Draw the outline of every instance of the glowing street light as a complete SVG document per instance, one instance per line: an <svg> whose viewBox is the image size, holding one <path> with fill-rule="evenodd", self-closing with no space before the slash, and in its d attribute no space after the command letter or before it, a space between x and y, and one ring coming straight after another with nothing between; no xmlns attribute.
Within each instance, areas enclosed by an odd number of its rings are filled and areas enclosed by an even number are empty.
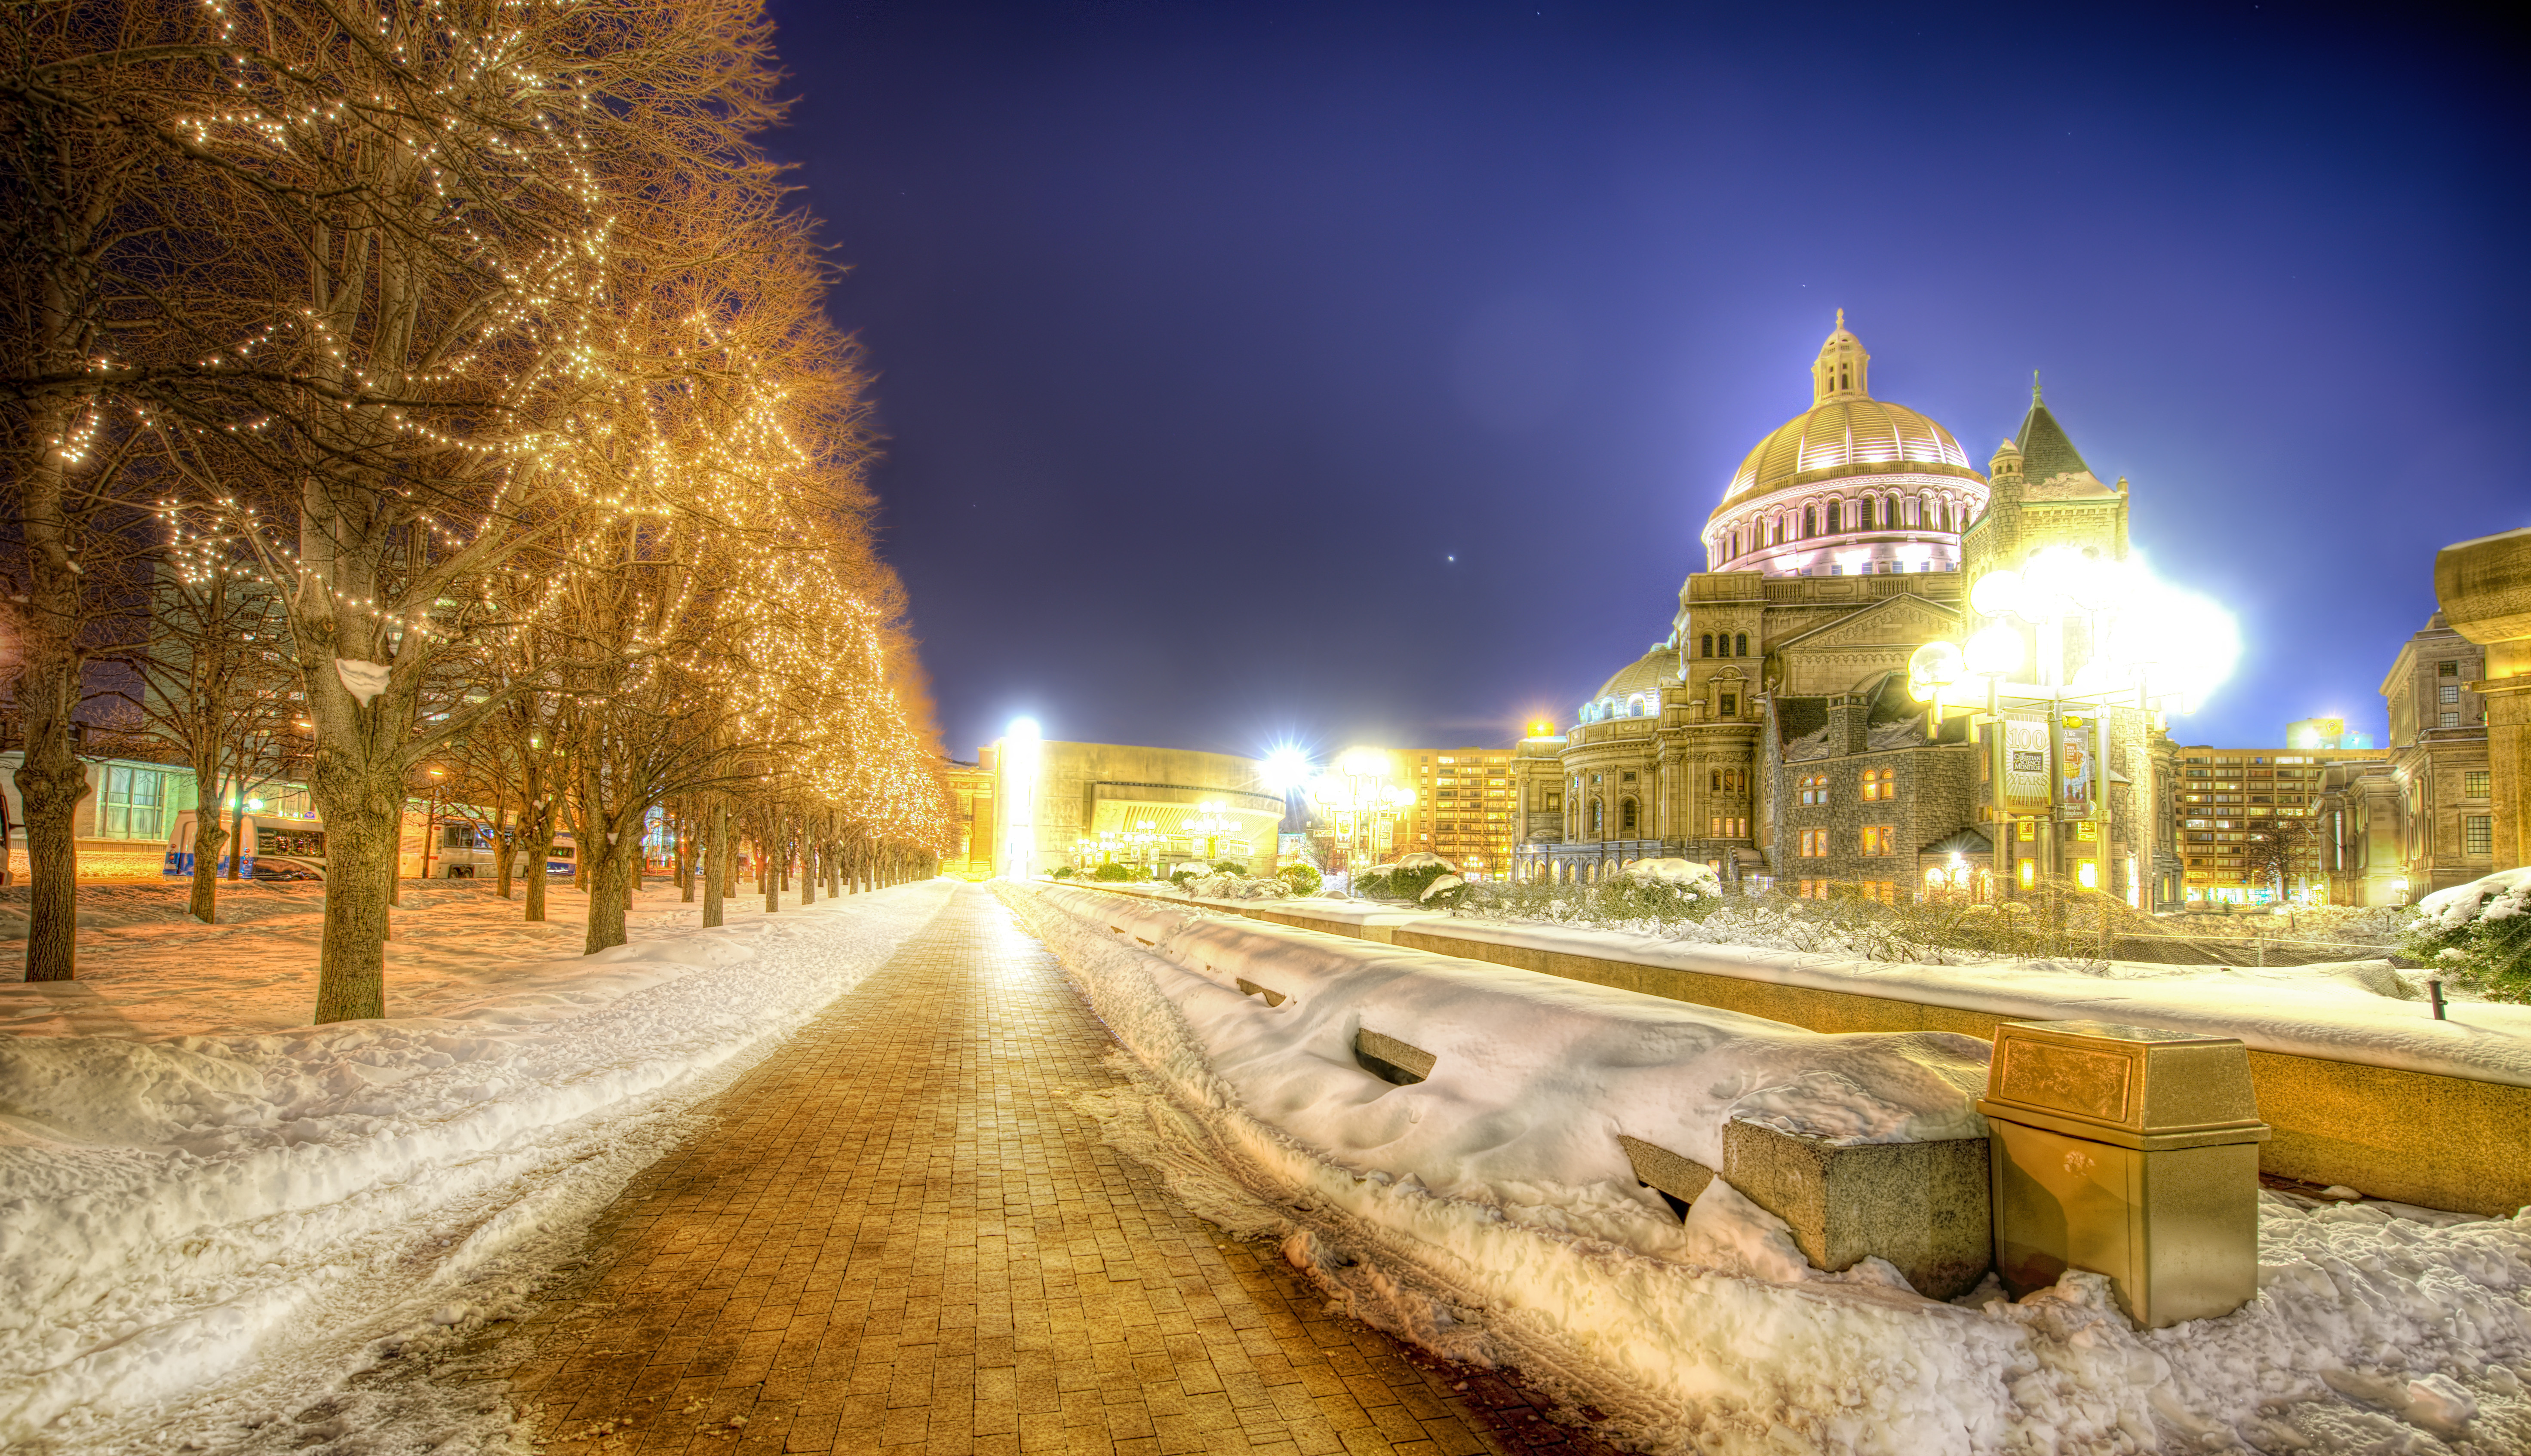
<svg viewBox="0 0 2531 1456"><path fill-rule="evenodd" d="M1309 792L1313 803L1341 820L1343 837L1348 846L1347 875L1349 883L1354 857L1368 853L1368 833L1378 814L1398 812L1415 803L1415 790L1389 783L1391 756L1376 749L1356 748L1339 756L1332 771L1310 781Z"/></svg>

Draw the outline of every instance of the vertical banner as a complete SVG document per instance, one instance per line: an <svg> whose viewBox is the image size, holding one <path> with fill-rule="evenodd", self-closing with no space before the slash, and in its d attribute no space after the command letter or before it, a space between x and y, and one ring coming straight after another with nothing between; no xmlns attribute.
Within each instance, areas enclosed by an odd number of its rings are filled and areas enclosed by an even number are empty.
<svg viewBox="0 0 2531 1456"><path fill-rule="evenodd" d="M2050 725L2047 719L2034 715L2011 715L2003 723L2003 777L2000 800L2004 813L2024 816L2048 813L2053 804L2050 771Z"/></svg>
<svg viewBox="0 0 2531 1456"><path fill-rule="evenodd" d="M2064 712L2056 717L2057 788L2056 805L2065 817L2082 818L2091 817L2101 776L2099 759L2099 716L2093 712Z"/></svg>

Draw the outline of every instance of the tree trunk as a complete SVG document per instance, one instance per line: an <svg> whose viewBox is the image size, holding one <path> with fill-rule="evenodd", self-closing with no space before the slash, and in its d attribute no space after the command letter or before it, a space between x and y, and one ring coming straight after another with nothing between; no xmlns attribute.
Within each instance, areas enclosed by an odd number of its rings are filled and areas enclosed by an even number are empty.
<svg viewBox="0 0 2531 1456"><path fill-rule="evenodd" d="M203 924L216 924L217 877L222 847L229 836L218 827L218 803L219 777L215 763L205 776L201 762L196 764L197 784L209 786L207 795L197 789L189 914Z"/></svg>
<svg viewBox="0 0 2531 1456"><path fill-rule="evenodd" d="M768 813L768 827L764 849L764 868L759 877L764 899L764 909L767 914L778 913L780 884L779 880L780 868L775 863L779 838L779 818Z"/></svg>
<svg viewBox="0 0 2531 1456"><path fill-rule="evenodd" d="M319 986L314 1018L317 1023L383 1017L383 948L389 937L389 909L400 844L403 796L400 774L366 776L338 760L332 749L320 746L310 783L326 827L326 865Z"/></svg>
<svg viewBox="0 0 2531 1456"><path fill-rule="evenodd" d="M73 721L83 685L81 567L74 559L71 510L61 450L38 442L14 487L25 544L28 592L14 615L24 635L15 645L21 664L14 695L26 735L24 762L15 775L24 812L29 861L28 922L24 974L28 981L67 980L76 978L76 848L73 825L77 806L91 790L73 746ZM66 399L39 406L24 425L31 442L58 441L69 433L75 407ZM69 301L48 287L42 316L48 325L64 324L70 316Z"/></svg>
<svg viewBox="0 0 2531 1456"><path fill-rule="evenodd" d="M815 856L815 841L804 834L800 843L800 854L802 863L801 891L798 904L804 907L816 904L818 868Z"/></svg>
<svg viewBox="0 0 2531 1456"><path fill-rule="evenodd" d="M510 822L505 802L496 808L495 821L492 827L492 841L495 858L497 896L505 901L511 899L518 852L517 836Z"/></svg>
<svg viewBox="0 0 2531 1456"><path fill-rule="evenodd" d="M697 900L697 886L695 880L695 857L698 828L691 820L691 800L674 821L674 843L676 850L676 879L681 889L681 903L692 904Z"/></svg>
<svg viewBox="0 0 2531 1456"><path fill-rule="evenodd" d="M84 767L70 751L66 714L60 721L61 730L36 738L29 709L30 730L26 761L13 776L24 808L28 858L28 930L25 955L26 981L68 980L76 976L76 847L72 823L77 805L89 792ZM28 690L21 678L22 702Z"/></svg>
<svg viewBox="0 0 2531 1456"><path fill-rule="evenodd" d="M241 881L244 846L243 819L245 815L243 787L245 782L242 776L239 780L241 791L230 811L231 820L229 843L225 873L228 880L233 883ZM218 812L214 806L213 814Z"/></svg>
<svg viewBox="0 0 2531 1456"><path fill-rule="evenodd" d="M618 845L610 845L589 872L590 900L584 951L585 955L627 943L626 924L633 865L631 854Z"/></svg>
<svg viewBox="0 0 2531 1456"><path fill-rule="evenodd" d="M702 920L703 927L715 927L724 924L724 890L728 872L729 817L726 802L716 802L712 809L708 835L703 846L703 866L704 880Z"/></svg>

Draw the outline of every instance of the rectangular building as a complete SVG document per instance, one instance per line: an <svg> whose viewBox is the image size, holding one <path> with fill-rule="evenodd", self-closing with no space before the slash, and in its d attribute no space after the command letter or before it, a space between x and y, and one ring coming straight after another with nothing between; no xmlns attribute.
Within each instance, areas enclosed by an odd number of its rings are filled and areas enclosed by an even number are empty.
<svg viewBox="0 0 2531 1456"><path fill-rule="evenodd" d="M2315 750L2188 746L2175 750L2176 773L2170 796L2170 840L2182 862L2182 900L2192 903L2263 903L2275 897L2278 878L2256 863L2250 846L2258 835L2284 834L2293 847L2292 863L2281 878L2287 897L2334 898L2329 889L2334 857L2328 852L2326 826L2318 821L2332 766L2387 761L2391 756L2388 750Z"/></svg>
<svg viewBox="0 0 2531 1456"><path fill-rule="evenodd" d="M1513 750L1506 748L1464 747L1448 749L1410 749L1397 752L1401 774L1416 794L1414 805L1399 818L1397 853L1428 852L1440 855L1471 878L1508 878L1520 826L1516 821L1518 798L1513 780Z"/></svg>

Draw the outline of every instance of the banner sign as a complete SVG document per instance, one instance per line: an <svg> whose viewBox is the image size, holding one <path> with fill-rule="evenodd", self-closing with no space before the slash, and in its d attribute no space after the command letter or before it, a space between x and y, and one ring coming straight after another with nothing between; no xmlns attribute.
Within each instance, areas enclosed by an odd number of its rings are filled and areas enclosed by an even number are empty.
<svg viewBox="0 0 2531 1456"><path fill-rule="evenodd" d="M2002 811L2009 815L2047 814L2053 804L2050 768L2050 724L2045 718L2034 715L2012 715L2003 722Z"/></svg>
<svg viewBox="0 0 2531 1456"><path fill-rule="evenodd" d="M2088 817L2102 780L2099 759L2099 716L2092 712L2064 712L2054 719L2057 756L2056 803L2060 810L2076 812L2075 816Z"/></svg>

